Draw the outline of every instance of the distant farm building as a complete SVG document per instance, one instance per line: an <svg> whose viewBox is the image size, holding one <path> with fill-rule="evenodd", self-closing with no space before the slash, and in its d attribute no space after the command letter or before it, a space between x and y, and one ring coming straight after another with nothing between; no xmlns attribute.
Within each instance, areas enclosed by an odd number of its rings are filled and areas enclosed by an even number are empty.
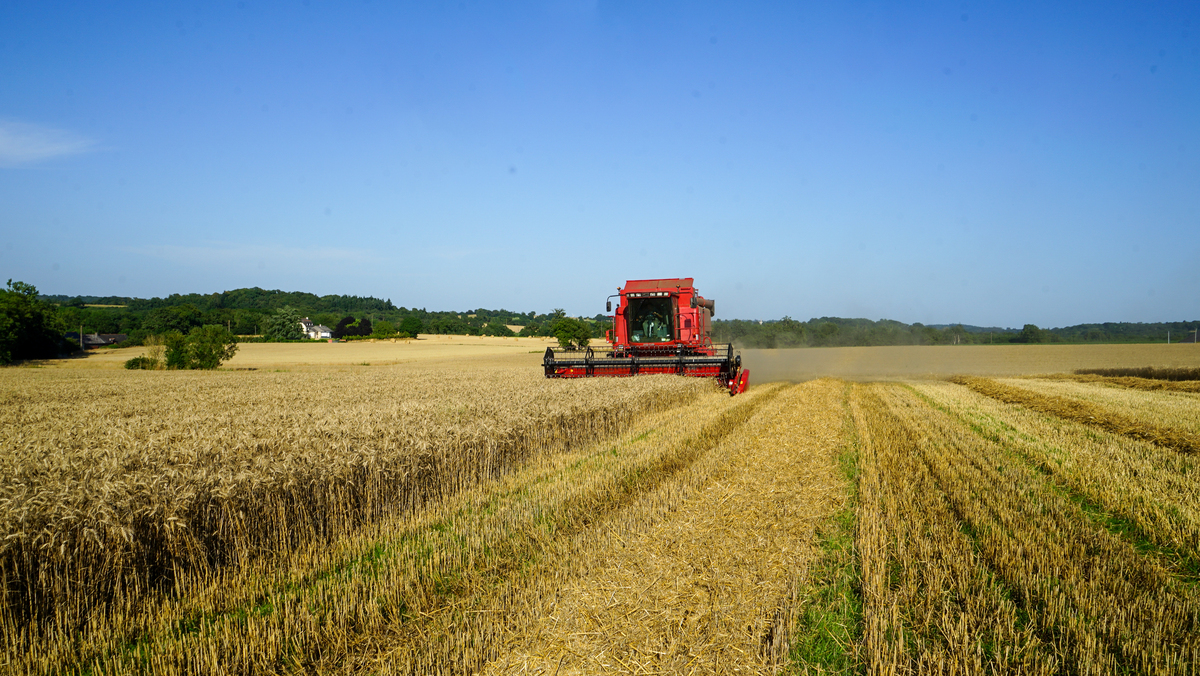
<svg viewBox="0 0 1200 676"><path fill-rule="evenodd" d="M309 318L306 317L300 320L300 322L303 331L308 338L316 340L332 338L332 329L326 326L319 324L314 324Z"/></svg>
<svg viewBox="0 0 1200 676"><path fill-rule="evenodd" d="M95 333L91 334L84 334L82 340L82 346L86 349L92 349L120 343L128 338L127 334L104 334ZM70 332L65 334L65 338L76 345L81 344L79 332Z"/></svg>

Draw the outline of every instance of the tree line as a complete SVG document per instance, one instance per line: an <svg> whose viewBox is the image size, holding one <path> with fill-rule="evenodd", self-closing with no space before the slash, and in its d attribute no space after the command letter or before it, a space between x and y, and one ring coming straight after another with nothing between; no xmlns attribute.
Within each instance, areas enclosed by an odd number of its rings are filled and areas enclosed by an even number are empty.
<svg viewBox="0 0 1200 676"><path fill-rule="evenodd" d="M570 318L560 308L547 313L500 310L434 311L394 306L390 300L356 296L328 296L254 288L211 294L175 294L162 298L141 299L125 297L43 296L30 283L8 281L7 288L0 291L0 363L55 357L75 350L79 344L65 339L66 332L127 334L126 346L169 337L175 348L175 363L208 364L212 359L201 356L241 340L303 340L301 317L333 328L334 337L345 340L402 337L430 334L555 337L563 345L582 346L602 337L612 327L611 318L600 314L590 318ZM1123 342L1185 342L1196 341L1200 321L1155 323L1114 322L1045 329L1029 324L1020 329L950 325L907 324L897 321L821 317L802 322L786 316L776 321L713 320L713 340L751 348L779 348L835 346ZM203 334L206 347L197 346Z"/></svg>
<svg viewBox="0 0 1200 676"><path fill-rule="evenodd" d="M165 298L140 299L125 297L69 296L42 296L33 285L9 280L7 289L0 290L0 364L62 356L78 350L80 337L85 334L125 334L122 346L147 344L155 358L130 364L130 368L210 368L213 354L232 356L235 342L306 340L299 321L304 317L331 328L333 337L344 340L415 337L420 334L515 336L551 336L568 345L585 345L589 339L602 337L611 324L602 314L589 319L568 318L561 308L545 313L482 309L457 312L398 307L389 300L355 296L317 296L313 294L243 289L216 294L174 294Z"/></svg>
<svg viewBox="0 0 1200 676"><path fill-rule="evenodd" d="M480 308L462 311L431 311L394 305L391 301L372 297L337 295L317 296L313 294L249 288L210 294L173 294L164 298L141 299L128 297L68 296L40 296L39 300L56 305L59 318L67 331L128 335L131 344L138 344L148 336L177 331L185 334L194 327L223 324L231 333L242 337L257 336L263 339L300 339L298 321L302 317L335 329L336 338L430 334L510 336L553 336L551 326L565 315L560 309L545 313ZM612 324L602 314L584 321L593 329L593 337L601 337ZM296 330L268 330L273 326L290 326L289 322L280 322L280 313L296 314ZM351 325L336 333L338 326L344 322Z"/></svg>

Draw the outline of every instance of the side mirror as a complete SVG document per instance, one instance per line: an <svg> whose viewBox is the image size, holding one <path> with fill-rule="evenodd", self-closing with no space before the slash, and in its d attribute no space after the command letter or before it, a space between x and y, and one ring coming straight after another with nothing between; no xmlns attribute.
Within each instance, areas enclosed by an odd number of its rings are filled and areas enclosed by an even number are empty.
<svg viewBox="0 0 1200 676"><path fill-rule="evenodd" d="M610 313L612 312L612 307L611 300L607 301L606 302L606 311Z"/></svg>

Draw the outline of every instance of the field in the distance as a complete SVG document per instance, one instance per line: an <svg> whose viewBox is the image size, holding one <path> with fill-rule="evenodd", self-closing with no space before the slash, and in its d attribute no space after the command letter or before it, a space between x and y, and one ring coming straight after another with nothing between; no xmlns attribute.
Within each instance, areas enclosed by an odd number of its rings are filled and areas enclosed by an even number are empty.
<svg viewBox="0 0 1200 676"><path fill-rule="evenodd" d="M1142 673L1194 673L1200 666L1200 395L1186 382L1164 387L1130 378L1008 377L1107 366L1200 366L1200 352L1187 346L1074 347L855 348L794 350L806 374L839 376L794 384L757 382L746 395L731 398L705 381L667 377L549 381L540 376L542 341L458 338L408 343L243 345L232 370L205 373L125 371L119 366L136 348L0 372L0 557L4 673ZM757 354L745 359L756 377L764 372Z"/></svg>
<svg viewBox="0 0 1200 676"><path fill-rule="evenodd" d="M509 361L513 364L538 364L546 347L558 344L551 338L512 338L447 335L433 335L415 339L341 342L267 343L240 343L233 359L223 364L222 369L297 369L363 365L378 366L449 364L465 360ZM82 359L51 360L43 364L47 367L81 369L119 369L130 358L144 354L144 347L95 349Z"/></svg>

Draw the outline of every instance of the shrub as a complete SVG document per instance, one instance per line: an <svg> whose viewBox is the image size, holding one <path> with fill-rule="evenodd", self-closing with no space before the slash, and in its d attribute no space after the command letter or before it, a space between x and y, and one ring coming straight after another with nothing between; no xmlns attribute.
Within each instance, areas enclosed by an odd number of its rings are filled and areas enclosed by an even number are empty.
<svg viewBox="0 0 1200 676"><path fill-rule="evenodd" d="M217 325L206 325L192 330L186 340L186 348L188 363L187 368L202 369L216 369L222 362L232 358L237 351L236 339L225 327Z"/></svg>
<svg viewBox="0 0 1200 676"><path fill-rule="evenodd" d="M158 368L158 365L156 361L146 356L139 356L127 360L124 365L125 369L134 370L153 370Z"/></svg>
<svg viewBox="0 0 1200 676"><path fill-rule="evenodd" d="M165 366L169 369L185 369L189 368L186 350L186 340L183 334L178 331L169 331L161 336L165 352Z"/></svg>
<svg viewBox="0 0 1200 676"><path fill-rule="evenodd" d="M182 370L193 369L214 369L235 355L238 349L237 340L225 327L216 324L193 328L186 337L178 331L171 331L156 338L147 355L155 366L130 367L126 368L159 368L159 361L155 356L165 351L165 368Z"/></svg>

